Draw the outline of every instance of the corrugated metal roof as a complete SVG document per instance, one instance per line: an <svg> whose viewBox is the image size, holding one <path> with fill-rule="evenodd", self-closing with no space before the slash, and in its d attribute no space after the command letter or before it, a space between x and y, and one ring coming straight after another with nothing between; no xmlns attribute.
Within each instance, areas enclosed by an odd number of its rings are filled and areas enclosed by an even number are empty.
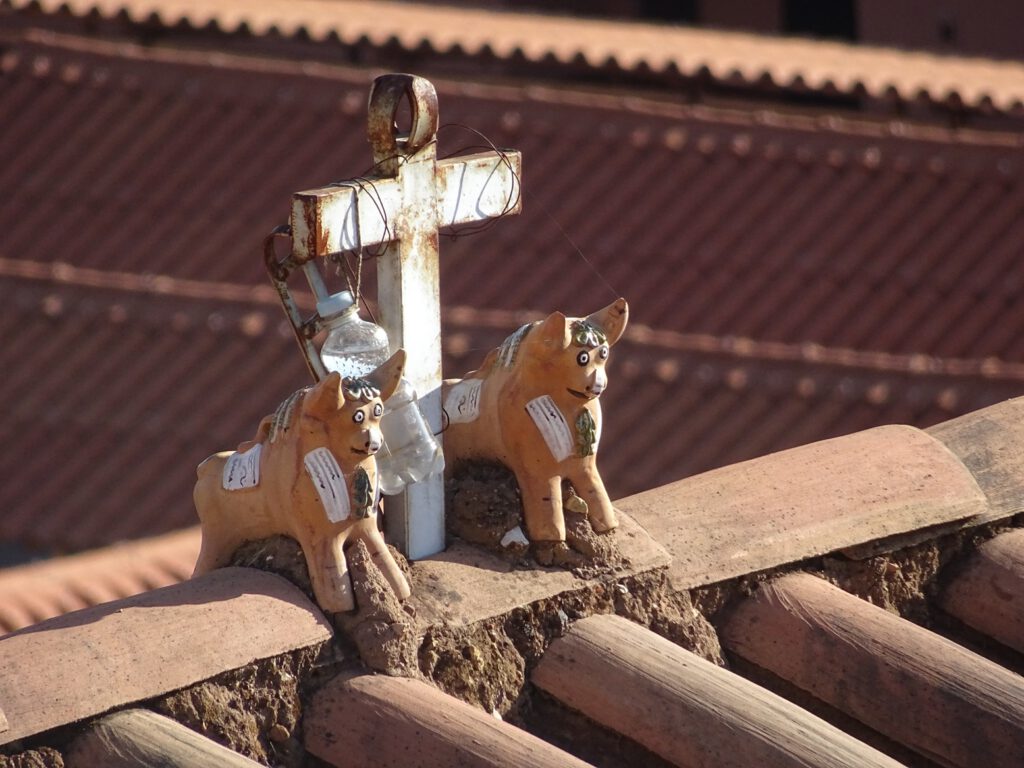
<svg viewBox="0 0 1024 768"><path fill-rule="evenodd" d="M869 123L684 107L588 94L439 83L442 102L442 150L447 154L480 140L457 126L473 125L497 143L522 149L528 183L525 212L480 236L445 243L442 282L449 303L508 309L554 305L578 312L620 293L643 299L639 322L671 330L956 357L995 356L1020 361L1024 342L991 332L985 318L1020 310L1015 299L1024 282L1021 135L916 128L902 123ZM365 170L370 162L364 127L368 73L347 69L99 45L53 38L53 45L27 43L8 52L0 106L16 119L0 139L5 165L0 181L18 193L4 218L4 256L68 261L79 266L263 285L266 278L256 253L261 235L285 219L292 191ZM957 293L948 313L921 312ZM580 258L561 230L579 244L589 264ZM509 256L481 263L479 251Z"/></svg>
<svg viewBox="0 0 1024 768"><path fill-rule="evenodd" d="M528 314L555 309L587 314L621 293L631 301L634 327L614 356L601 467L613 496L637 492L707 468L889 421L927 425L1023 392L1024 340L1013 330L1023 323L1021 137L676 106L588 94L440 82L443 155L480 142L455 124L470 125L524 154L525 211L480 234L442 242L447 375L471 369ZM292 192L363 172L370 163L363 122L369 73L352 69L142 49L40 35L10 46L0 64L0 111L9 118L0 137L0 184L12 194L0 211L0 327L1 399L14 405L0 427L7 450L0 455L0 537L75 550L189 525L194 465L212 451L232 447L307 376L261 269L260 240L286 217Z"/></svg>
<svg viewBox="0 0 1024 768"><path fill-rule="evenodd" d="M122 15L135 22L157 21L168 28L184 23L198 29L212 26L227 32L244 31L258 36L273 33L351 45L366 42L374 46L396 45L408 51L428 50L540 62L579 63L595 68L611 66L625 70L672 71L688 75L707 74L717 80L731 83L882 96L892 93L905 100L923 97L937 101L955 99L969 106L989 105L1004 111L1020 109L1024 101L1024 63L942 55L804 39L795 39L666 25L439 6L430 4L357 0L261 0L245 3L232 0L4 0L14 8L37 7L49 13L67 11L84 17L96 13L109 19Z"/></svg>

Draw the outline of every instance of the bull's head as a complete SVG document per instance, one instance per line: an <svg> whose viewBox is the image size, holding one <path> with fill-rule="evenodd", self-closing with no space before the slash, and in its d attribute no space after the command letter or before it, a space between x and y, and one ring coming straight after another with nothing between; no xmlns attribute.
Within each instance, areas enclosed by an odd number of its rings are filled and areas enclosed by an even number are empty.
<svg viewBox="0 0 1024 768"><path fill-rule="evenodd" d="M383 442L380 427L380 420L383 413L383 404L396 390L401 379L406 357L405 351L400 349L378 368L363 377L342 377L338 372L332 372L314 388L307 401L307 414L330 425L336 443L333 448L340 455L346 449L357 456L369 456L379 452Z"/></svg>
<svg viewBox="0 0 1024 768"><path fill-rule="evenodd" d="M550 314L531 335L535 335L545 351L543 357L548 371L572 396L581 400L591 400L600 396L605 389L608 381L605 369L611 347L620 339L628 320L628 304L621 298L609 306L585 318L570 319L560 312Z"/></svg>

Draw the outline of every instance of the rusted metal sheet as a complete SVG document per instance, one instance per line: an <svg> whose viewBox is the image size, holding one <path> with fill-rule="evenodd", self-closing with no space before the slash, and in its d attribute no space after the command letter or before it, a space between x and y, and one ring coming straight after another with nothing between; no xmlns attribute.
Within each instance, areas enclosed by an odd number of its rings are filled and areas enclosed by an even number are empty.
<svg viewBox="0 0 1024 768"><path fill-rule="evenodd" d="M519 178L521 158L518 152L497 150L437 161L438 104L434 88L427 80L399 74L378 77L370 93L368 132L375 166L373 175L295 194L290 218L293 238L291 264L300 265L322 256L387 244L377 261L380 322L388 334L393 351L402 346L408 354L405 376L417 391L425 418L439 440L442 427L439 255L438 236L439 229L518 213L521 207ZM409 486L405 493L389 498L387 519L390 539L414 560L444 550L443 477L435 476ZM412 116L408 132L396 128L400 108L407 103Z"/></svg>

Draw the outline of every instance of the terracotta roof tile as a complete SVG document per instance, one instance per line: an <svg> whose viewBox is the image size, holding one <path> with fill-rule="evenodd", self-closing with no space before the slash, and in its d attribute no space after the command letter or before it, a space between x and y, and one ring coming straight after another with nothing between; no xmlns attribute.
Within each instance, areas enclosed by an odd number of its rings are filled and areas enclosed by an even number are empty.
<svg viewBox="0 0 1024 768"><path fill-rule="evenodd" d="M190 575L199 551L199 530L194 527L169 534L83 553L0 570L0 633L13 631L68 612L126 597L179 582Z"/></svg>
<svg viewBox="0 0 1024 768"><path fill-rule="evenodd" d="M396 677L363 675L345 679L337 678L319 690L312 700L305 727L306 745L310 752L330 765L345 766L354 764L393 766L408 765L412 759L420 766L465 766L475 768L498 768L511 765L530 765L539 768L585 768L589 765L537 738L449 695L424 682ZM411 754L410 744L415 744L415 758ZM343 740L334 735L343 732L347 738ZM389 733L387 739L380 739L381 732Z"/></svg>
<svg viewBox="0 0 1024 768"><path fill-rule="evenodd" d="M230 768L257 768L264 764L247 758L171 719L143 709L124 709L95 720L70 744L65 753L65 766L103 765L112 768L129 768L142 759L161 765Z"/></svg>
<svg viewBox="0 0 1024 768"><path fill-rule="evenodd" d="M301 591L281 577L251 569L225 568L196 579L58 617L0 638L0 687L8 728L0 729L0 745L191 685L231 669L302 648L320 646L334 635L329 623Z"/></svg>
<svg viewBox="0 0 1024 768"><path fill-rule="evenodd" d="M847 545L867 535L922 534L939 561L986 533L952 542L943 523L986 507L998 508L1000 526L1012 522L1007 500L1024 489L1020 474L1019 399L949 423L941 433L955 450L966 432L975 451L962 465L933 435L894 425L734 467L643 494L663 519L657 533L671 557L629 517L622 519L627 570L589 580L557 569L521 569L464 544L413 565L414 649L434 662L427 679L478 704L474 709L419 680L357 674L332 651L296 675L315 675L319 685L306 685L279 666L272 673L294 685L305 722L304 747L339 766L372 743L358 734L394 734L386 747L371 744L366 759L385 765L405 765L413 748L427 765L446 765L456 756L483 767L524 761L573 762L537 736L584 756L607 757L591 744L595 724L669 762L772 762L833 768L918 762L909 750L944 763L972 766L979 755L989 764L1020 753L1024 714L1024 686L1013 670L803 571L737 589L730 607L707 621L681 584L663 585L662 568L678 573L704 557L708 580L729 592L728 576L797 559L796 567L819 568L815 554L840 551L855 573L860 555ZM330 638L330 622L291 585L269 574L234 567L189 582L45 622L0 640L0 689L6 717L0 743L32 736L36 745L49 745L59 737L46 731L131 704L168 708L152 698L204 680L228 688L239 679L220 674L294 649L320 646ZM980 545L963 569L953 562L926 578L965 590L968 606L991 600L1009 608L1024 595L1024 552L1019 528ZM176 727L140 710L120 715L140 730L94 738L113 721L87 722L60 740L61 750L110 749L111 742L132 745L148 731L147 750L171 750ZM525 717L528 735L480 708L480 692L469 680L546 710L544 727ZM744 531L762 548L738 570L730 536L718 538L723 516L739 531L738 515L772 530ZM695 641L681 627L730 650L729 668L718 667L679 647ZM188 736L196 758L216 751L206 737L225 738L213 711ZM968 620L997 637L1020 622L1012 610L993 623L991 610L974 612ZM563 623L522 645L524 628L557 617ZM240 713L267 706L261 697L246 698L244 682L238 686ZM356 740L345 750L337 723L350 723ZM274 719L256 720L254 729L273 738ZM674 515L665 507L695 502L690 515ZM705 545L679 545L695 533L707 534ZM713 487L725 475L735 480L729 493ZM447 653L464 663L452 677L452 662L437 663ZM882 562L900 571L906 551ZM800 480L810 477L827 489L819 494ZM765 516L765 504L794 514ZM127 674L108 675L111 659ZM500 663L479 664L484 652ZM668 592L642 593L656 583ZM783 559L761 558L768 549Z"/></svg>
<svg viewBox="0 0 1024 768"><path fill-rule="evenodd" d="M1002 534L984 543L974 552L958 575L948 583L941 599L944 609L967 624L1019 652L1024 652L1024 612L1021 601L1024 597L1024 529L1019 528ZM998 594L998 599L990 599L991 592Z"/></svg>
<svg viewBox="0 0 1024 768"><path fill-rule="evenodd" d="M520 258L505 260L485 286L468 262L478 249L473 237L446 244L444 286L453 303L517 309L560 269L599 288L602 281L581 262L547 213L558 219L601 274L620 291L624 282L645 298L671 276L678 292L651 305L643 321L652 326L849 346L833 318L806 316L815 303L791 300L811 287L819 290L818 306L854 309L834 296L868 297L882 281L906 298L915 287L946 295L967 268L988 280L981 292L1020 281L1002 256L1018 242L1005 228L1019 220L1019 169L1009 161L1020 137L947 132L926 140L920 131L895 139L884 126L782 120L773 126L752 116L593 97L583 103L552 91L492 89L493 96L441 83L446 120L477 124L497 141L522 147L532 179L529 209L521 221L511 220L489 232L489 249L504 250L519 244ZM34 144L36 156L15 140L8 149L35 169L9 178L26 198L32 190L57 189L69 194L67 218L39 233L48 212L36 208L9 225L9 255L74 250L74 264L137 271L141 249L149 271L183 277L263 283L257 258L244 258L242 246L281 220L291 191L368 163L360 110L338 109L338 99L366 90L357 74L336 68L301 70L237 60L156 53L61 42L72 49L41 48L55 71L70 65L119 73L101 89L85 89L95 108L123 97L128 80L143 91L119 107L113 138L72 162L48 164L54 141ZM958 350L909 348L905 339L886 341L878 312L857 312L872 319L859 336L894 350L966 357L974 337ZM169 212L159 219L125 209L116 227L91 213L100 206L133 198L144 187L151 206ZM690 136L676 149L661 143L638 147L619 139L635 129L670 131L674 125ZM879 167L866 171L857 162L833 169L824 162L836 150L879 153ZM271 105L298 97L308 100L309 122L294 119ZM175 98L153 99L150 90L183 89L190 109L173 119ZM927 170L933 154L942 151L948 169L943 181ZM65 120L62 114L23 116L28 123ZM173 129L173 141L152 130L153 119ZM521 258L545 255L523 276ZM726 148L740 138L749 149L741 157ZM502 115L517 113L516 130L504 129ZM298 136L303 146L326 146L328 154L295 149ZM444 137L457 149L458 130L450 127ZM906 171L894 170L903 154L912 160ZM1005 161L1012 165L1009 178L996 170ZM788 302L801 314L777 313ZM243 124L247 141L231 141ZM637 258L651 262L650 269L636 270ZM469 285L483 294L469 303ZM116 131L125 130L130 142L123 146ZM520 290L505 290L513 274ZM934 335L947 336L949 325L942 324ZM30 45L19 67L30 65ZM53 82L63 98L67 83ZM554 116L561 129L544 128ZM45 92L49 81L32 79ZM763 154L778 145L779 157Z"/></svg>
<svg viewBox="0 0 1024 768"><path fill-rule="evenodd" d="M256 35L282 34L350 45L365 43L379 48L394 45L409 52L421 50L505 59L580 64L589 67L678 73L689 76L706 75L721 83L859 95L865 93L879 98L892 94L906 101L923 98L939 102L957 100L971 107L992 106L1000 110L1020 109L1024 102L1024 63L960 57L803 39L792 39L687 27L438 6L429 4L352 0L261 0L257 2L178 0L32 0L5 0L14 8L37 7L48 13L67 11L84 17L97 11L108 19L122 14L134 22L156 21L169 29L183 23L197 29L213 26L225 32L243 31Z"/></svg>
<svg viewBox="0 0 1024 768"><path fill-rule="evenodd" d="M710 766L714 765L843 768L898 768L902 765L785 700L620 616L592 616L574 624L570 632L552 644L531 676L532 683L572 708L613 730L634 739L675 766Z"/></svg>
<svg viewBox="0 0 1024 768"><path fill-rule="evenodd" d="M721 582L748 573L763 571L872 541L883 540L925 527L979 522L989 510L989 501L970 471L936 438L912 427L891 425L799 447L727 466L617 501L619 507L639 521L675 558L668 572L677 590Z"/></svg>
<svg viewBox="0 0 1024 768"><path fill-rule="evenodd" d="M762 585L751 598L745 599L723 624L722 642L738 656L790 682L889 737L944 765L1019 764L1024 758L1024 685L1020 676L924 628L915 625L807 573L795 573Z"/></svg>

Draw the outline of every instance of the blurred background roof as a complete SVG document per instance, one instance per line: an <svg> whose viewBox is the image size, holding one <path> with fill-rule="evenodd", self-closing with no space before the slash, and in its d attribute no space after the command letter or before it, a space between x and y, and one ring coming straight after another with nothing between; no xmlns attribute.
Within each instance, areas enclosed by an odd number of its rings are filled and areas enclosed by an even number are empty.
<svg viewBox="0 0 1024 768"><path fill-rule="evenodd" d="M778 3L776 17L746 17L747 32L703 29L704 22L728 27L727 3L694 3L690 26L665 25L659 3L599 3L588 8L633 21L506 13L496 2L483 9L325 0L293 3L141 2L4 3L0 67L0 182L8 193L0 212L1 397L8 405L0 430L0 538L20 555L78 551L183 528L195 522L190 497L195 465L213 451L233 448L307 376L259 260L262 237L286 218L292 192L364 173L371 163L364 130L367 86L381 70L410 70L433 78L441 100L441 154L468 152L483 143L467 126L524 155L524 212L481 233L442 241L445 373L458 376L520 324L554 309L585 315L623 294L632 303L631 329L613 355L600 467L613 496L626 495L723 464L883 423L931 424L1024 392L1022 118L1024 83L1020 61L958 57L957 50L1006 56L994 32L988 50L963 31L927 52L866 47L883 3L857 2L853 35L833 18L818 29L793 28L799 3ZM754 31L830 34L829 41L757 35ZM980 23L957 9L958 31Z"/></svg>
<svg viewBox="0 0 1024 768"><path fill-rule="evenodd" d="M369 0L259 0L255 2L192 0L40 0L36 2L10 1L11 6L86 17L120 18L133 23L166 28L206 29L256 36L296 36L343 46L397 47L406 51L536 63L579 64L593 71L619 70L691 76L701 73L721 83L880 97L890 92L903 99L959 100L970 106L986 105L999 110L1019 110L1024 104L1024 63L953 57L930 51L907 51L845 42L929 44L932 40L922 32L932 23L938 35L933 48L991 54L1020 53L1020 41L1006 25L1024 23L1024 11L1011 11L999 2L972 3L973 12L951 16L951 9L932 8L933 3L915 3L913 22L893 29L892 22L911 15L899 12L898 3L832 1L828 10L814 9L814 3L761 0L753 11L746 2L703 2L703 28L636 20L674 15L673 21L697 22L696 3L674 2L674 13L657 13L645 2L535 3L536 10L573 6L591 17L544 15L512 11L530 3L480 3L481 8ZM833 39L794 39L712 28L708 24L769 32L824 32Z"/></svg>

